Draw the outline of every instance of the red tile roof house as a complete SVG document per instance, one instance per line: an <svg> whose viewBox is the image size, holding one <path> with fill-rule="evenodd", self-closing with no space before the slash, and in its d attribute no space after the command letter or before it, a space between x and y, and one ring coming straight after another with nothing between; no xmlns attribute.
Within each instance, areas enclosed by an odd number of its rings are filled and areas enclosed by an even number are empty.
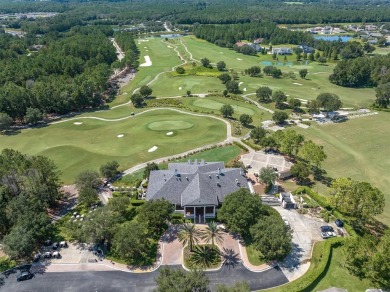
<svg viewBox="0 0 390 292"><path fill-rule="evenodd" d="M187 163L168 163L168 170L159 170L151 171L149 178L146 200L165 199L171 202L175 207L175 213L179 213L183 214L185 218L194 219L196 223L205 223L206 218L215 218L217 207L221 206L226 196L242 188L253 190L244 173L241 168L225 168L224 162L207 162L203 160L199 161L195 159L194 161L189 160Z"/></svg>

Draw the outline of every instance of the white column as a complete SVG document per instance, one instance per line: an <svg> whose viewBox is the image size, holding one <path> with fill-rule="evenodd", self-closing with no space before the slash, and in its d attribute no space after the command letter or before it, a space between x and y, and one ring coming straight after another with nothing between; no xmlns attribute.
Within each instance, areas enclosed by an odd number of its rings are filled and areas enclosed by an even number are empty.
<svg viewBox="0 0 390 292"><path fill-rule="evenodd" d="M203 215L205 223L206 223L206 219L205 221L206 217L206 206L204 206L204 215Z"/></svg>
<svg viewBox="0 0 390 292"><path fill-rule="evenodd" d="M215 204L213 207L213 212L214 218L216 214L215 213Z"/></svg>

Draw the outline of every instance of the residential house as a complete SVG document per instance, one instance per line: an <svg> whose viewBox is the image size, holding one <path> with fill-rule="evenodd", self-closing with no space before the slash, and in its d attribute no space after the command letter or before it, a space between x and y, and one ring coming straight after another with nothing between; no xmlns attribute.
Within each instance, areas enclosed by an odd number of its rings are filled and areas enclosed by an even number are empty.
<svg viewBox="0 0 390 292"><path fill-rule="evenodd" d="M225 168L224 162L207 162L204 160L199 161L195 159L194 161L189 160L187 163L168 163L168 170L161 170L151 171L149 178L146 200L165 199L171 202L175 207L175 212L183 214L185 218L193 219L199 223L204 223L207 218L215 218L217 207L221 206L226 196L242 188L252 190L246 177L242 169L238 168Z"/></svg>
<svg viewBox="0 0 390 292"><path fill-rule="evenodd" d="M312 53L316 50L312 47L308 46L304 44L301 45L297 47L299 48L305 53L310 54L308 53Z"/></svg>
<svg viewBox="0 0 390 292"><path fill-rule="evenodd" d="M292 50L289 48L272 48L272 54L276 53L278 55L288 55L292 54Z"/></svg>

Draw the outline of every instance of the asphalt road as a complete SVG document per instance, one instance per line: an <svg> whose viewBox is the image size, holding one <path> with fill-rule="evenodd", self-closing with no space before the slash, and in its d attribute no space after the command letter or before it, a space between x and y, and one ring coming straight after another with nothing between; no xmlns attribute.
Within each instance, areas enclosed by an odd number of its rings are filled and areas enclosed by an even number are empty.
<svg viewBox="0 0 390 292"><path fill-rule="evenodd" d="M119 271L95 272L73 272L37 274L33 279L17 283L15 274L11 274L5 281L4 285L0 287L0 291L15 292L37 291L41 292L64 291L81 291L85 292L116 291L142 292L151 291L156 288L154 279L158 274L158 270L151 273L136 274ZM278 269L272 269L262 272L256 273L248 271L241 263L233 268L223 267L220 271L206 273L210 280L212 288L219 284L231 285L238 281L245 281L249 283L252 290L258 290L280 285L289 282L282 271ZM181 266L173 266L176 268L181 268Z"/></svg>

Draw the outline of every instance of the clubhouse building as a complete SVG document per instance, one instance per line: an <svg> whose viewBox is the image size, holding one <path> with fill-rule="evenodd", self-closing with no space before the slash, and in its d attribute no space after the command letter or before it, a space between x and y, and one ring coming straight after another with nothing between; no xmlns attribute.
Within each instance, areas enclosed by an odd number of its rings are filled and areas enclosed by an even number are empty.
<svg viewBox="0 0 390 292"><path fill-rule="evenodd" d="M242 188L245 188L253 191L252 185L248 182L242 169L238 168L225 168L224 162L207 162L204 160L199 161L195 159L194 161L189 160L187 163L168 163L168 170L159 170L151 171L149 179L146 200L155 200L164 198L172 203L175 207L175 212L183 214L185 218L194 219L196 223L204 223L207 218L215 218L216 214L216 208L222 204L226 196Z"/></svg>

